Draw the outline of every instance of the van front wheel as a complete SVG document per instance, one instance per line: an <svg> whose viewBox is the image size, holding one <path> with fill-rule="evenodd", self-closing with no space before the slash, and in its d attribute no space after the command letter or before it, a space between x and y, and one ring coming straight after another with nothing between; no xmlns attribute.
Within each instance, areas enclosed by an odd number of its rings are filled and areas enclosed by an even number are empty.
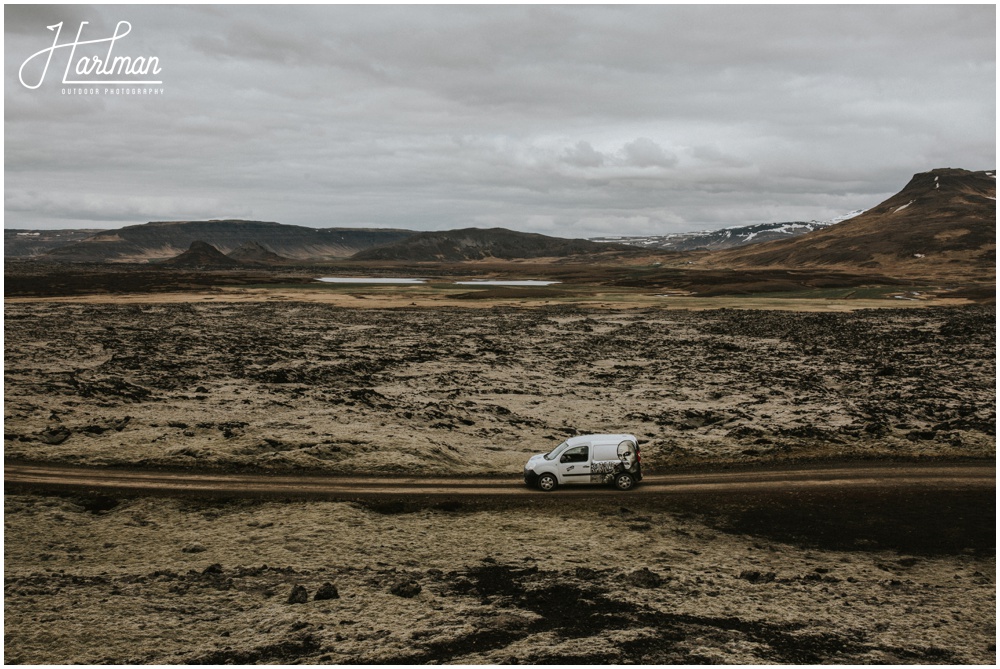
<svg viewBox="0 0 1000 669"><path fill-rule="evenodd" d="M546 473L540 476L537 483L538 486L542 491L549 492L553 490L557 487L557 481L554 475Z"/></svg>
<svg viewBox="0 0 1000 669"><path fill-rule="evenodd" d="M618 490L625 491L631 490L635 486L635 481L632 475L626 472L622 472L617 475L614 480L614 485Z"/></svg>

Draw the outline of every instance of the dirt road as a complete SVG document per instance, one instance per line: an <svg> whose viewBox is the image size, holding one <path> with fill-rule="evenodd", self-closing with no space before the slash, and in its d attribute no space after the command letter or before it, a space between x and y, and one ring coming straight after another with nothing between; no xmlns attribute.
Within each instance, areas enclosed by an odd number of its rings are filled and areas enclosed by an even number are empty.
<svg viewBox="0 0 1000 669"><path fill-rule="evenodd" d="M442 496L467 498L549 496L525 486L519 479L383 477L336 477L312 475L237 474L193 471L157 471L24 463L7 463L4 472L5 487L8 491L30 489L61 490L101 490L160 495L200 495L234 497L282 496L339 499L385 498L419 496ZM820 489L846 491L850 489L974 489L995 488L995 465L987 463L963 464L865 463L844 465L818 465L737 471L657 474L647 475L635 492L623 493L600 486L563 487L555 494L576 496L621 495L686 495L702 493L725 494Z"/></svg>

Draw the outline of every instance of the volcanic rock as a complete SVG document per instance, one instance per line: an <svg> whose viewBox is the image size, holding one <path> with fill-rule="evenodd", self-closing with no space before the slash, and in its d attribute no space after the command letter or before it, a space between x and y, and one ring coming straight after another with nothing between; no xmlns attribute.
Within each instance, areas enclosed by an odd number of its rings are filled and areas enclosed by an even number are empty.
<svg viewBox="0 0 1000 669"><path fill-rule="evenodd" d="M657 588L663 583L663 577L656 573L651 571L648 567L644 567L626 575L625 580L631 585L638 587L650 589Z"/></svg>
<svg viewBox="0 0 1000 669"><path fill-rule="evenodd" d="M408 598L414 597L421 592L422 586L416 581L412 579L403 579L394 583L390 589L390 593L401 597Z"/></svg>
<svg viewBox="0 0 1000 669"><path fill-rule="evenodd" d="M326 581L317 591L314 596L315 601L335 599L339 599L340 597L336 586Z"/></svg>
<svg viewBox="0 0 1000 669"><path fill-rule="evenodd" d="M71 435L70 430L63 426L59 426L47 429L38 435L38 440L51 445L59 445L66 441Z"/></svg>
<svg viewBox="0 0 1000 669"><path fill-rule="evenodd" d="M308 602L308 592L304 586L296 584L291 590L287 600L287 604L299 604Z"/></svg>

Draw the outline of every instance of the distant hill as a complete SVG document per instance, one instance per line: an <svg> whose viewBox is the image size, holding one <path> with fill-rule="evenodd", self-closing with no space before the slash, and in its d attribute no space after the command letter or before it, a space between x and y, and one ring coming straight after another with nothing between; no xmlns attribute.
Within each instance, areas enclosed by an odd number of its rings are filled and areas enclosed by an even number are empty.
<svg viewBox="0 0 1000 669"><path fill-rule="evenodd" d="M45 259L72 262L143 262L163 260L182 254L194 241L202 241L213 246L224 254L234 251L248 241L265 245L273 253L295 260L322 260L346 258L364 249L396 241L412 235L412 231L389 229L311 228L270 222L235 220L194 221L155 222L98 232L78 242L54 249L45 255Z"/></svg>
<svg viewBox="0 0 1000 669"><path fill-rule="evenodd" d="M32 230L23 229L4 229L4 258L30 258L40 256L54 249L75 243L102 231L95 229Z"/></svg>
<svg viewBox="0 0 1000 669"><path fill-rule="evenodd" d="M213 246L202 241L194 241L186 251L173 258L162 261L160 264L175 267L196 267L200 268L215 267L226 268L240 266L240 262L225 255Z"/></svg>
<svg viewBox="0 0 1000 669"><path fill-rule="evenodd" d="M922 269L995 276L996 208L996 187L995 172L945 168L916 174L899 193L854 218L784 241L777 241L720 251L709 256L706 261L714 265L754 267L801 267L832 266L903 270L909 274L920 273Z"/></svg>
<svg viewBox="0 0 1000 669"><path fill-rule="evenodd" d="M272 265L285 263L290 260L275 253L256 241L249 241L244 243L236 249L226 255L230 258L244 264Z"/></svg>
<svg viewBox="0 0 1000 669"><path fill-rule="evenodd" d="M501 228L484 229L468 228L458 230L416 233L409 237L390 244L362 251L353 256L352 260L377 260L457 262L490 258L505 259L557 258L614 251L637 252L635 248L620 244L605 244L582 239L565 239L533 233L524 233Z"/></svg>
<svg viewBox="0 0 1000 669"><path fill-rule="evenodd" d="M859 215L864 211L860 210L828 221L790 222L777 222L728 227L722 229L660 235L632 236L615 236L591 238L594 242L627 244L644 248L675 251L718 250L782 239L787 239L813 231Z"/></svg>

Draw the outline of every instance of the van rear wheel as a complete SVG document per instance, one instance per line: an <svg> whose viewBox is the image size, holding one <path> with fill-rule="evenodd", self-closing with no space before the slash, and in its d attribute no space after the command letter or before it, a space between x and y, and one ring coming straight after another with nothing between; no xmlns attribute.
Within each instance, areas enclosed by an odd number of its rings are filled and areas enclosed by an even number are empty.
<svg viewBox="0 0 1000 669"><path fill-rule="evenodd" d="M546 473L540 476L537 483L538 486L542 491L549 492L555 489L558 484L554 475Z"/></svg>
<svg viewBox="0 0 1000 669"><path fill-rule="evenodd" d="M623 491L631 490L635 486L635 481L632 475L626 472L622 472L617 474L614 480L614 485L616 489Z"/></svg>

